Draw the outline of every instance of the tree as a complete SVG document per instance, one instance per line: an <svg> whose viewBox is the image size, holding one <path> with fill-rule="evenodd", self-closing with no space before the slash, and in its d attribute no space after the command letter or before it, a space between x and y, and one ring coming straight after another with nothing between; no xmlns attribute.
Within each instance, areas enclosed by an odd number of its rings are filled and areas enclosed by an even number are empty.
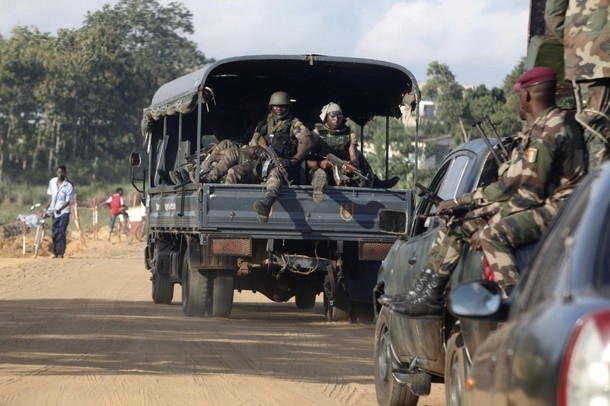
<svg viewBox="0 0 610 406"><path fill-rule="evenodd" d="M88 13L83 27L75 30L59 30L57 37L24 28L16 28L8 41L0 36L0 50L3 56L0 62L0 170L0 177L18 178L26 167L30 172L28 178L36 176L61 162L70 162L70 166L78 166L81 183L90 179L114 179L128 174L127 158L130 151L141 151L140 125L142 109L150 103L154 90L171 80L210 62L185 35L193 33L192 15L181 3L169 3L165 8L154 0L122 0L113 7L106 5L101 10Z"/></svg>

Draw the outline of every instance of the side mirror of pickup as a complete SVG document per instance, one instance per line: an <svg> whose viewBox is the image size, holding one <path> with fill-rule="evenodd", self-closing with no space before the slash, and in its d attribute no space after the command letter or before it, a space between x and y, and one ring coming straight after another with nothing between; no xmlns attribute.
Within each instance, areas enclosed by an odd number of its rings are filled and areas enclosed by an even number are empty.
<svg viewBox="0 0 610 406"><path fill-rule="evenodd" d="M141 164L141 157L139 153L131 153L130 156L130 165L133 167L139 167Z"/></svg>
<svg viewBox="0 0 610 406"><path fill-rule="evenodd" d="M380 231L385 232L391 234L399 235L403 235L407 233L409 221L409 216L406 211L387 209L381 209L378 213L378 227Z"/></svg>

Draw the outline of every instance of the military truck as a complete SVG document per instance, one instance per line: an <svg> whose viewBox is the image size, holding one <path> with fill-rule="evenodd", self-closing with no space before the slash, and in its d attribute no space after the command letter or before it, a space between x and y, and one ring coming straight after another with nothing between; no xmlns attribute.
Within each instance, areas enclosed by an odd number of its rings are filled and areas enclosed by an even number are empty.
<svg viewBox="0 0 610 406"><path fill-rule="evenodd" d="M143 162L139 153L132 154L132 184L145 196L148 231L144 262L151 275L153 303L172 303L176 283L182 286L182 308L186 316L230 317L235 291L247 290L261 293L274 302L285 302L294 298L297 308L312 308L322 292L327 319L372 320L372 293L379 265L396 238L378 229L377 215L380 209L406 210L412 204L404 190L339 186L326 186L322 201L317 203L312 200L313 190L304 167L290 185L284 185L266 224L259 222L252 204L265 196L265 184L240 184L171 182L163 175L192 164L197 174L201 164L199 159L210 138L228 139L241 137L251 123L244 120L243 105L245 100L263 100L259 119L264 118L270 95L278 90L287 92L291 97L293 114L312 129L322 106L331 101L339 103L344 113L360 131L360 149L367 141L365 127L373 117L400 118L405 110L416 117L420 91L414 76L405 68L388 62L364 59L314 55L238 56L220 60L161 86L144 112L142 130L148 155L144 170L136 169ZM386 120L386 141L391 136ZM388 174L386 153L386 179Z"/></svg>

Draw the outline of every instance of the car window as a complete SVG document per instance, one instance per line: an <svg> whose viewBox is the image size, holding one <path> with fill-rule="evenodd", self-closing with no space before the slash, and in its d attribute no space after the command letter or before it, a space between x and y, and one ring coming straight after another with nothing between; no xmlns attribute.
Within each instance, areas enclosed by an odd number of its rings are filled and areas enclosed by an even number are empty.
<svg viewBox="0 0 610 406"><path fill-rule="evenodd" d="M446 162L440 167L428 188L444 199L449 199L454 196L465 173L469 160L468 156L464 155L459 155ZM425 200L421 200L417 209L417 216L413 226L413 230L412 235L418 235L423 233L429 229L438 226L438 217L428 215L436 212L436 207L432 202Z"/></svg>
<svg viewBox="0 0 610 406"><path fill-rule="evenodd" d="M455 198L459 186L464 176L469 160L468 156L464 155L461 155L452 160L450 165L446 172L446 176L444 176L437 190L438 195L445 200Z"/></svg>

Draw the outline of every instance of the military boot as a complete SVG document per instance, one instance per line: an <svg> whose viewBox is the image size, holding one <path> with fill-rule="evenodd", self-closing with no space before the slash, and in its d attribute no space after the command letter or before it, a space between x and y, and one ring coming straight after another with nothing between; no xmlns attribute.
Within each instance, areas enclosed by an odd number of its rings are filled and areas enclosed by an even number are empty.
<svg viewBox="0 0 610 406"><path fill-rule="evenodd" d="M394 303L403 302L407 300L418 296L428 284L433 273L430 269L424 269L420 274L413 288L409 292L395 295L382 295L378 298L378 302L383 305L390 306Z"/></svg>
<svg viewBox="0 0 610 406"><path fill-rule="evenodd" d="M397 175L389 179L383 180L379 179L376 175L373 180L372 188L391 188L393 187L397 184L400 179Z"/></svg>
<svg viewBox="0 0 610 406"><path fill-rule="evenodd" d="M327 184L327 177L326 173L324 169L319 168L314 171L312 182L313 188L314 188L312 198L314 202L318 203L323 200L323 194L324 188Z"/></svg>
<svg viewBox="0 0 610 406"><path fill-rule="evenodd" d="M254 208L258 215L258 221L265 223L269 220L268 219L272 206L276 200L276 197L271 195L267 195L264 200L260 200L254 203Z"/></svg>
<svg viewBox="0 0 610 406"><path fill-rule="evenodd" d="M436 273L430 270L424 271L429 274L427 283L417 284L413 290L413 294L409 294L406 300L393 302L389 305L392 311L414 317L437 316L441 314L443 308L445 288L449 280L449 276Z"/></svg>

